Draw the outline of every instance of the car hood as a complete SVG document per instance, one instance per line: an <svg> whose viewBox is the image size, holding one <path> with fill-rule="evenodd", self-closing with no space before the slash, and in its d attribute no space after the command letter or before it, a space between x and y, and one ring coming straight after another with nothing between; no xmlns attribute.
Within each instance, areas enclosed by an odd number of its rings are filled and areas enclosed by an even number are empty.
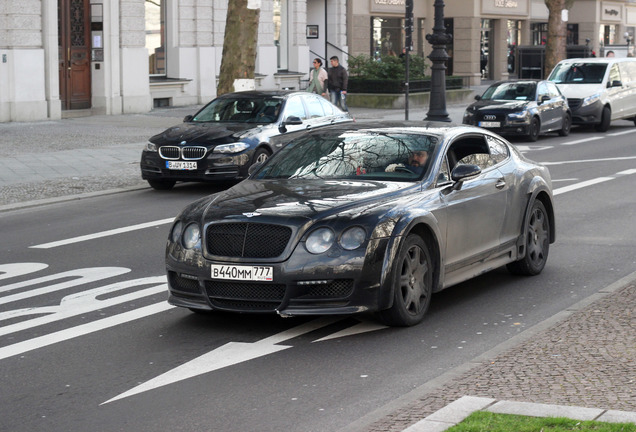
<svg viewBox="0 0 636 432"><path fill-rule="evenodd" d="M150 138L150 141L158 145L175 144L179 144L185 141L188 144L206 145L208 143L215 143L219 141L230 142L227 138L239 139L245 135L250 135L261 131L265 128L270 128L274 125L269 124L265 126L261 126L256 124L234 123L184 123L169 128L161 133Z"/></svg>
<svg viewBox="0 0 636 432"><path fill-rule="evenodd" d="M561 92L566 98L571 99L582 99L588 96L601 92L604 87L600 84L557 84L557 86Z"/></svg>
<svg viewBox="0 0 636 432"><path fill-rule="evenodd" d="M491 100L481 100L472 104L470 107L476 110L481 110L486 111L490 110L509 111L517 111L521 110L525 108L529 105L531 101L513 101Z"/></svg>
<svg viewBox="0 0 636 432"><path fill-rule="evenodd" d="M307 220L327 218L331 215L352 211L357 215L363 214L378 209L383 205L401 198L405 191L422 188L420 183L375 181L329 180L322 181L310 180L252 180L248 179L229 189L212 196L203 215L204 223L223 219L240 220L248 218L255 221L255 217L272 220L278 218Z"/></svg>

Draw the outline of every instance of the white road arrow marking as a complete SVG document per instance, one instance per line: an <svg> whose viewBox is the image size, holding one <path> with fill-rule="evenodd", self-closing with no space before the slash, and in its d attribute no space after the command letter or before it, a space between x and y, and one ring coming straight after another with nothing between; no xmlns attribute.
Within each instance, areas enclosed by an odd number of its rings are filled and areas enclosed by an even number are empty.
<svg viewBox="0 0 636 432"><path fill-rule="evenodd" d="M315 330L330 325L347 317L323 317L290 329L253 343L230 342L189 362L182 365L113 398L101 404L102 405L160 387L233 365L287 349L292 347L277 344ZM363 322L353 327L355 331L344 331L336 333L337 337L369 331L379 330L387 327ZM334 337L327 337L318 340L326 340Z"/></svg>
<svg viewBox="0 0 636 432"><path fill-rule="evenodd" d="M363 321L353 326L343 330L319 339L313 342L320 342L332 339L338 338L369 332L383 329L389 327L376 323L367 321Z"/></svg>
<svg viewBox="0 0 636 432"><path fill-rule="evenodd" d="M16 263L12 264L0 264L0 280L20 276L34 272L42 270L48 267L48 264L38 263Z"/></svg>

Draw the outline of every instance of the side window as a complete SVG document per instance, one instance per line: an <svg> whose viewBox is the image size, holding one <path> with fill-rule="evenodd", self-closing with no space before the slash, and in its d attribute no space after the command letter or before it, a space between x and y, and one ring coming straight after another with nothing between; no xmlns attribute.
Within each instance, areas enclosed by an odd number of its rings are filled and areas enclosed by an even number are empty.
<svg viewBox="0 0 636 432"><path fill-rule="evenodd" d="M555 84L551 82L548 82L546 83L548 88L549 94L551 98L556 98L560 96L561 96L561 94Z"/></svg>
<svg viewBox="0 0 636 432"><path fill-rule="evenodd" d="M542 97L546 96L550 97L549 91L547 86L545 82L543 82L538 85L537 94L537 100L541 102Z"/></svg>
<svg viewBox="0 0 636 432"><path fill-rule="evenodd" d="M464 164L471 164L478 165L483 171L496 163L491 156L489 146L486 141L484 136L471 136L458 139L452 143L447 153L449 168L452 171L457 165Z"/></svg>
<svg viewBox="0 0 636 432"><path fill-rule="evenodd" d="M495 164L497 164L507 159L509 155L509 151L508 147L505 143L498 139L490 136L486 136L486 140L488 144L491 156Z"/></svg>
<svg viewBox="0 0 636 432"><path fill-rule="evenodd" d="M326 116L330 116L335 114L334 110L334 106L325 99L321 97L317 98L317 99L320 103L323 109Z"/></svg>
<svg viewBox="0 0 636 432"><path fill-rule="evenodd" d="M325 114L319 99L316 97L305 97L305 102L309 111L309 118L316 118L323 117Z"/></svg>
<svg viewBox="0 0 636 432"><path fill-rule="evenodd" d="M307 118L305 111L304 106L300 97L301 96L294 96L287 100L284 111L284 120L291 116L295 116L300 118L302 120L306 120Z"/></svg>
<svg viewBox="0 0 636 432"><path fill-rule="evenodd" d="M621 77L618 64L617 65L616 63L611 66L609 74L609 82L610 84L614 82L615 81L620 81Z"/></svg>

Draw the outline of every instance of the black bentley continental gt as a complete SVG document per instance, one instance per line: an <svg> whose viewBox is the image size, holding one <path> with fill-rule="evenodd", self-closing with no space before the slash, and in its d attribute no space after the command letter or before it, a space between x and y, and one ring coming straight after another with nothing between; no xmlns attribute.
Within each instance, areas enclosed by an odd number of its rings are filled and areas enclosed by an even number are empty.
<svg viewBox="0 0 636 432"><path fill-rule="evenodd" d="M415 325L423 319L433 293L504 265L514 274L538 275L546 264L550 244L555 241L554 206L548 169L523 157L515 147L497 135L481 128L444 123L372 122L330 126L298 136L262 164L252 168L249 178L231 188L189 204L175 220L168 236L166 258L170 303L196 311L220 311L276 313L284 316L342 314L376 311L386 324L400 326Z"/></svg>
<svg viewBox="0 0 636 432"><path fill-rule="evenodd" d="M160 190L171 189L177 181L190 182L215 182L231 180L240 180L247 177L249 166L263 161L280 148L269 143L271 138L280 135L354 120L348 113L344 112L319 95L306 92L282 91L246 91L222 95L212 101L195 114L186 116L184 122L150 138L142 153L140 164L142 176L153 188Z"/></svg>

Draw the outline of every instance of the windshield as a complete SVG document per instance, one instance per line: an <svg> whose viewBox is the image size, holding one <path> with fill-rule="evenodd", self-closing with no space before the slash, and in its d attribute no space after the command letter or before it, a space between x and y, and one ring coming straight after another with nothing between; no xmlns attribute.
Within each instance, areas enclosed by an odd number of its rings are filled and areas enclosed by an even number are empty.
<svg viewBox="0 0 636 432"><path fill-rule="evenodd" d="M407 181L417 180L428 170L434 149L439 140L437 136L402 133L385 133L381 131L351 131L342 133L322 133L305 136L293 141L267 161L264 167L255 174L256 179L362 179L385 179Z"/></svg>
<svg viewBox="0 0 636 432"><path fill-rule="evenodd" d="M278 118L283 100L280 98L271 97L265 98L252 97L248 99L244 97L235 97L233 98L220 98L216 99L206 106L193 117L192 122L214 122L225 123L229 122L248 123L257 123L262 124L275 122Z"/></svg>
<svg viewBox="0 0 636 432"><path fill-rule="evenodd" d="M525 82L523 83L515 82L513 83L503 83L494 85L488 88L481 97L482 100L519 100L523 101L530 100L534 100L536 87L536 82Z"/></svg>
<svg viewBox="0 0 636 432"><path fill-rule="evenodd" d="M558 64L554 69L550 75L549 80L557 83L580 84L602 83L607 67L607 63L586 63L582 62L580 63Z"/></svg>

